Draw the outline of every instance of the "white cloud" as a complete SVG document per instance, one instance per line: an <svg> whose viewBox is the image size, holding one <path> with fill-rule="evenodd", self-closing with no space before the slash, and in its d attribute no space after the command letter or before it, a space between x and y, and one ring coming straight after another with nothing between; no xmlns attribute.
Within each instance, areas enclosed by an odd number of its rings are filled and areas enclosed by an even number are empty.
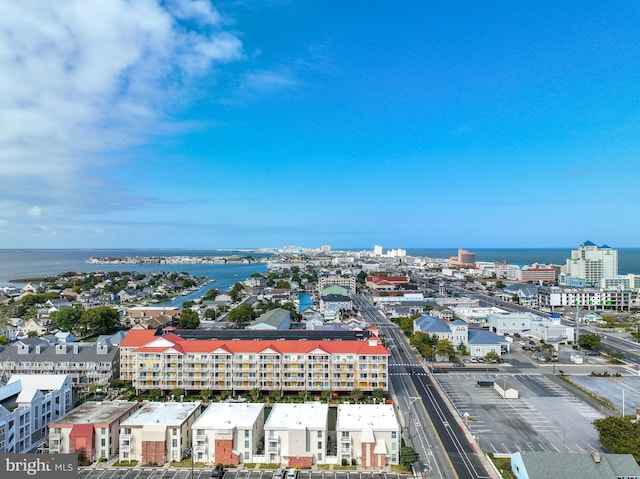
<svg viewBox="0 0 640 479"><path fill-rule="evenodd" d="M33 206L27 210L27 215L33 218L38 218L42 216L42 208L36 205Z"/></svg>
<svg viewBox="0 0 640 479"><path fill-rule="evenodd" d="M208 1L175 0L167 2L156 0L68 0L57 2L12 0L3 2L0 18L0 176L0 224L17 221L21 210L30 218L42 218L42 206L52 211L71 211L91 202L91 188L107 186L107 182L93 173L126 147L145 142L155 132L168 130L169 110L189 97L185 86L200 76L211 74L218 63L244 59L242 42L227 29L223 18Z"/></svg>

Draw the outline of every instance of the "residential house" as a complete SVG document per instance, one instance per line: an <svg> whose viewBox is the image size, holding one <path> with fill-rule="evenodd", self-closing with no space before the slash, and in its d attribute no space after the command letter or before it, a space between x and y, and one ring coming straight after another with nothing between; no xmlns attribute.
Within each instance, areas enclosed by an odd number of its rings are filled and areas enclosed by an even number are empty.
<svg viewBox="0 0 640 479"><path fill-rule="evenodd" d="M266 312L261 315L249 325L245 328L252 330L289 330L291 323L291 313L287 310L280 308L276 308Z"/></svg>

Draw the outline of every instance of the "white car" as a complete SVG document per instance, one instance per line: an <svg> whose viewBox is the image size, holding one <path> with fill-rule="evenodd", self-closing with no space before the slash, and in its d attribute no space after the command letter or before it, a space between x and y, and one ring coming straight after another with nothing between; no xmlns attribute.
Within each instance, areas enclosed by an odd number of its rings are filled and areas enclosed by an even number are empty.
<svg viewBox="0 0 640 479"><path fill-rule="evenodd" d="M297 469L293 468L289 468L291 469L288 469L286 477L288 478L286 479L296 479L297 477Z"/></svg>

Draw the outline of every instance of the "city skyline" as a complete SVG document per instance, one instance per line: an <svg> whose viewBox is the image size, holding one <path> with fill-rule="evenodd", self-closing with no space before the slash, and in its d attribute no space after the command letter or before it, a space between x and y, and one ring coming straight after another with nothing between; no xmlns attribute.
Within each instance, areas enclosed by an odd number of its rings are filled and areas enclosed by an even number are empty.
<svg viewBox="0 0 640 479"><path fill-rule="evenodd" d="M443 4L368 2L366 8L334 1L210 2L204 0L76 1L61 4L5 2L0 28L0 248L257 248L296 244L304 247L371 248L377 243L389 248L572 247L587 238L602 238L614 248L634 247L640 233L631 196L639 177L637 104L640 97L640 5L636 1L541 3L532 6L501 2L479 5L457 2Z"/></svg>

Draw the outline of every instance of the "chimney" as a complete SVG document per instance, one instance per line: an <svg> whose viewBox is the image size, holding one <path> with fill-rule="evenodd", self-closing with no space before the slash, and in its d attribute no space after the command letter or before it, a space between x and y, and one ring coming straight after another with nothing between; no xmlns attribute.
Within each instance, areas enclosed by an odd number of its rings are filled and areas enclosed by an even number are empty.
<svg viewBox="0 0 640 479"><path fill-rule="evenodd" d="M596 451L592 451L591 454L593 461L597 464L599 464L601 462L601 458L600 453Z"/></svg>

